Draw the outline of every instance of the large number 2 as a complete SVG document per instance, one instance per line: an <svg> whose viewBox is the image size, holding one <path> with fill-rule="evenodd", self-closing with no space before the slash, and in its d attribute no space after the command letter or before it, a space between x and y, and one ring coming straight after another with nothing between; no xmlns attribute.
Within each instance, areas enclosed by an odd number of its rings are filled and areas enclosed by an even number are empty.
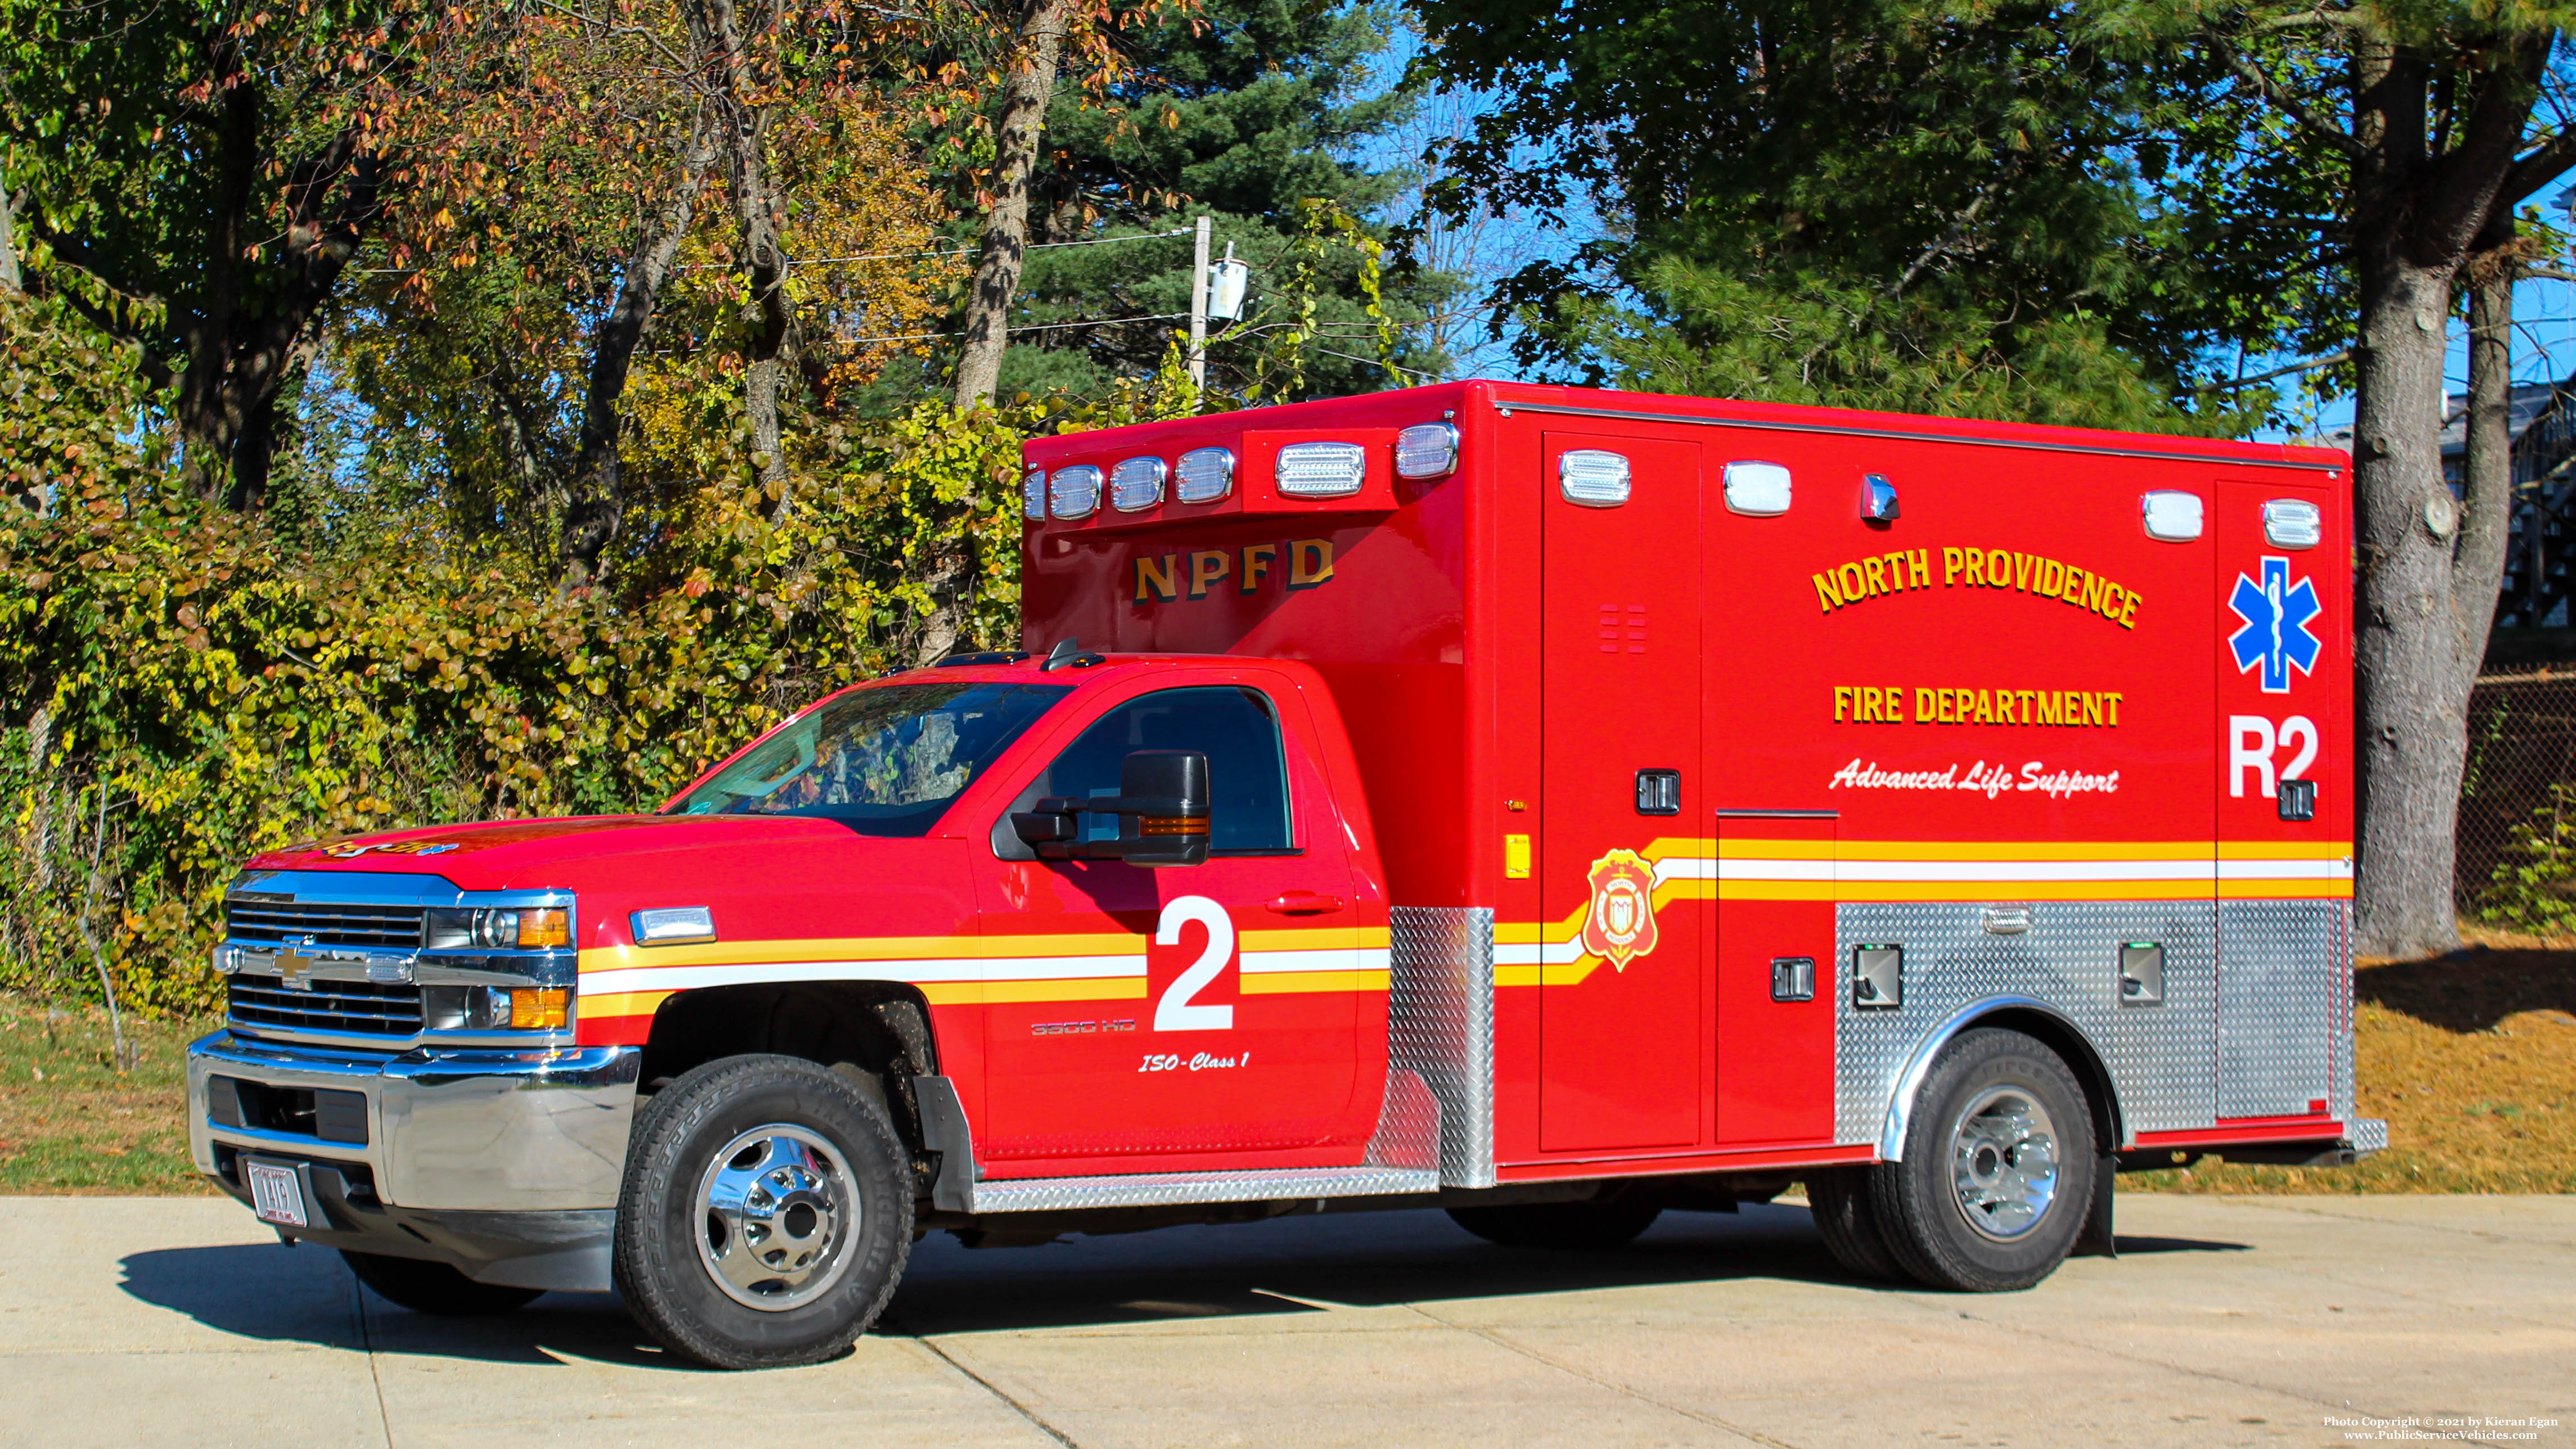
<svg viewBox="0 0 2576 1449"><path fill-rule="evenodd" d="M1230 1029L1234 1022L1232 1005L1195 1004L1191 998L1214 982L1235 956L1236 933L1225 907L1204 896L1179 896L1163 908L1155 938L1157 945L1178 945L1183 925L1194 921L1207 929L1208 942L1197 960L1167 987L1157 1005L1153 1027L1157 1031Z"/></svg>

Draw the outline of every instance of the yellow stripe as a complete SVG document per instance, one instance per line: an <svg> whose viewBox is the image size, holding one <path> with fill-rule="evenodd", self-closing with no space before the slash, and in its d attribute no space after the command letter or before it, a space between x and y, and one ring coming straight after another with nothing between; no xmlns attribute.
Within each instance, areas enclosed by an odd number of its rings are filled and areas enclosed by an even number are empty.
<svg viewBox="0 0 2576 1449"><path fill-rule="evenodd" d="M665 991L614 993L580 998L577 1009L582 1016L593 1018L652 1015L661 1003L675 993Z"/></svg>
<svg viewBox="0 0 2576 1449"><path fill-rule="evenodd" d="M1003 1003L1098 1000L1141 1000L1147 996L1147 982L1133 978L1095 978L950 984L944 990L938 985L924 985L925 994L934 1004Z"/></svg>
<svg viewBox="0 0 2576 1449"><path fill-rule="evenodd" d="M2272 859L2337 858L2351 856L2352 842L2330 841L2318 842L2220 841L2217 846L2216 856L2221 859L2255 860Z"/></svg>
<svg viewBox="0 0 2576 1449"><path fill-rule="evenodd" d="M1389 988L1389 972L1385 970L1306 971L1304 972L1268 972L1243 975L1240 979L1240 993L1246 995L1346 992L1386 992Z"/></svg>
<svg viewBox="0 0 2576 1449"><path fill-rule="evenodd" d="M2292 878L2264 880L2220 880L2217 885L2217 895L2222 898L2237 899L2255 898L2270 899L2351 898L2354 884L2348 879Z"/></svg>
<svg viewBox="0 0 2576 1449"><path fill-rule="evenodd" d="M789 962L902 960L906 959L971 960L1140 953L1150 937L1121 931L1085 934L789 939L726 941L676 946L587 948L579 953L583 973L607 970L710 965L753 965ZM1346 926L1245 931L1238 936L1243 949L1379 949L1390 945L1389 929Z"/></svg>

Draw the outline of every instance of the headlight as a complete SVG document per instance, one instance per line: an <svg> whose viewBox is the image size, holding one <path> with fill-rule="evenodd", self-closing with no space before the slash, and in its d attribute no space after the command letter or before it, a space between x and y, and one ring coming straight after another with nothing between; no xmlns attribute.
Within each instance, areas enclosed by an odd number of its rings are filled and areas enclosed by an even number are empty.
<svg viewBox="0 0 2576 1449"><path fill-rule="evenodd" d="M424 945L439 949L521 949L569 945L569 913L561 908L439 908L428 911Z"/></svg>
<svg viewBox="0 0 2576 1449"><path fill-rule="evenodd" d="M565 987L499 986L431 986L423 989L426 1024L431 1030L561 1030L571 1025L572 991Z"/></svg>

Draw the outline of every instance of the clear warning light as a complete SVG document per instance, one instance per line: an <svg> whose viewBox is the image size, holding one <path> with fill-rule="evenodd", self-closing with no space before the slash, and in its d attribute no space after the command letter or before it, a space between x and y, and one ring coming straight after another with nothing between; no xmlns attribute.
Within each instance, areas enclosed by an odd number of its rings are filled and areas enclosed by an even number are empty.
<svg viewBox="0 0 2576 1449"><path fill-rule="evenodd" d="M1358 492L1365 478L1365 450L1356 444L1340 442L1309 442L1284 446L1277 456L1275 475L1277 489L1283 496L1305 498L1346 496Z"/></svg>
<svg viewBox="0 0 2576 1449"><path fill-rule="evenodd" d="M2265 502L2263 509L2263 519L2266 538L2272 546L2287 549L2306 549L2316 547L2322 540L2323 526L2322 510L2314 502L2294 499L2278 499Z"/></svg>
<svg viewBox="0 0 2576 1449"><path fill-rule="evenodd" d="M1225 499L1231 493L1235 466L1235 455L1225 447L1207 447L1184 453L1177 462L1175 491L1178 501L1185 503L1208 503Z"/></svg>
<svg viewBox="0 0 2576 1449"><path fill-rule="evenodd" d="M1046 517L1047 503L1045 487L1047 475L1043 469L1032 469L1025 474L1023 490L1024 516L1031 520L1042 520Z"/></svg>
<svg viewBox="0 0 2576 1449"><path fill-rule="evenodd" d="M1082 465L1055 470L1049 486L1051 514L1058 520L1071 520L1089 517L1097 509L1102 475L1097 467Z"/></svg>
<svg viewBox="0 0 2576 1449"><path fill-rule="evenodd" d="M1129 458L1117 464L1111 475L1110 495L1113 508L1123 512L1137 512L1157 506L1162 502L1168 469L1161 457Z"/></svg>
<svg viewBox="0 0 2576 1449"><path fill-rule="evenodd" d="M1444 421L1407 427L1398 433L1395 449L1395 465L1398 476L1414 480L1434 479L1447 476L1456 469L1458 457L1458 432L1454 426Z"/></svg>
<svg viewBox="0 0 2576 1449"><path fill-rule="evenodd" d="M1622 454L1601 450L1569 450L1560 456L1559 468L1561 493L1566 501L1585 507L1604 508L1620 506L1628 501L1631 489L1630 461Z"/></svg>

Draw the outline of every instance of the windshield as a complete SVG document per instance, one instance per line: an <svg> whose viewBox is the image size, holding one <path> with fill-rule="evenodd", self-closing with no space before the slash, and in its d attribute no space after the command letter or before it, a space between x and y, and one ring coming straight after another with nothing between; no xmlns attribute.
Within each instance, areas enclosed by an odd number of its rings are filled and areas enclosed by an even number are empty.
<svg viewBox="0 0 2576 1449"><path fill-rule="evenodd" d="M665 813L816 816L841 821L864 835L915 836L925 834L950 803L1071 687L1054 685L961 683L887 686L854 690L809 711L669 806Z"/></svg>

